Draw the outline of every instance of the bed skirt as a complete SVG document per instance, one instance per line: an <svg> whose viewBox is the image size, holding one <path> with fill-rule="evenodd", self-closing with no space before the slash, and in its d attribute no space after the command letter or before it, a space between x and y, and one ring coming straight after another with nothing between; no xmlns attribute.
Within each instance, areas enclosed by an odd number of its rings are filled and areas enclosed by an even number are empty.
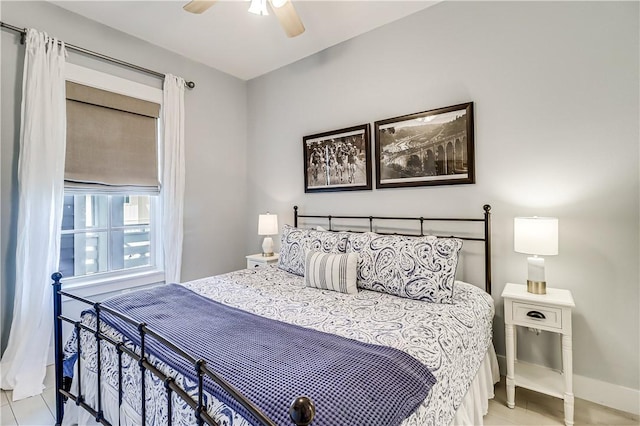
<svg viewBox="0 0 640 426"><path fill-rule="evenodd" d="M494 385L500 380L499 369L496 354L492 343L490 344L488 350L472 383L460 406L456 412L451 424L457 426L483 426L483 416L487 414L488 408L489 400L494 398Z"/></svg>

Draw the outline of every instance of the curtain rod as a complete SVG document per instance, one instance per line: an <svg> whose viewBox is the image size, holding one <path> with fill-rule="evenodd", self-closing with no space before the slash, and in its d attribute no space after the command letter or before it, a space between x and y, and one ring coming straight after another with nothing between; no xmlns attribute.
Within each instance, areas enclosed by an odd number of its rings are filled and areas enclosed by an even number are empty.
<svg viewBox="0 0 640 426"><path fill-rule="evenodd" d="M101 59L120 65L145 73L152 75L159 78L164 79L165 75L159 72L155 71L108 56L70 44L65 43L66 48L81 53ZM0 27L5 28L20 33L22 38L20 43L24 43L24 38L26 34L26 29L7 24L4 22L0 21ZM185 82L186 87L193 89L196 84L192 81Z"/></svg>

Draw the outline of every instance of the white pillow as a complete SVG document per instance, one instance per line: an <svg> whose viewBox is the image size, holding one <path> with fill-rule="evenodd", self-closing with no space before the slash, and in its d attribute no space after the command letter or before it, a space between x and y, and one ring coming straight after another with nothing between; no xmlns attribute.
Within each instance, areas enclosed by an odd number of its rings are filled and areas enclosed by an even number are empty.
<svg viewBox="0 0 640 426"><path fill-rule="evenodd" d="M357 285L356 285L358 257L357 253L341 254L332 254L313 251L307 251L305 259L305 286L336 291L343 293L353 294L357 293Z"/></svg>

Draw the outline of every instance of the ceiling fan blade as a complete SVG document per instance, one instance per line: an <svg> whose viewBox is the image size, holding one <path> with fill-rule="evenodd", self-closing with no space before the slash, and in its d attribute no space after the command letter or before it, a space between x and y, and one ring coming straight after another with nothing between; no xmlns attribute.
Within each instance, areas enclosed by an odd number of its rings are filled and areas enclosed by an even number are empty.
<svg viewBox="0 0 640 426"><path fill-rule="evenodd" d="M295 37L301 34L306 30L300 19L291 1L289 0L285 0L284 3L280 0L270 0L272 9L278 20L288 37Z"/></svg>
<svg viewBox="0 0 640 426"><path fill-rule="evenodd" d="M216 0L193 0L183 6L183 9L188 12L196 14L201 14L207 10L216 3Z"/></svg>

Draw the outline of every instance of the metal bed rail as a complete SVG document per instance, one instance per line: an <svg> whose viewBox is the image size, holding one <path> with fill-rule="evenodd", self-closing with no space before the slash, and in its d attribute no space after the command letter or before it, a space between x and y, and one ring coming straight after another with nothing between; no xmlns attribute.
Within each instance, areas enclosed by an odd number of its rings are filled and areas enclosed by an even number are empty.
<svg viewBox="0 0 640 426"><path fill-rule="evenodd" d="M139 365L141 373L141 423L146 425L146 387L145 382L146 372L153 374L164 383L167 399L168 426L172 424L172 393L174 393L193 409L199 426L205 424L215 426L220 425L207 412L204 402L204 377L209 378L239 403L263 426L275 426L274 422L249 400L207 366L204 360L193 357L165 338L142 323L108 307L62 290L62 273L56 272L51 277L53 282L55 359L56 395L56 426L61 425L64 414L64 399L68 399L87 411L94 417L95 421L107 426L113 424L105 418L102 405L101 378L102 363L101 346L103 342L115 347L118 357L118 407L121 407L123 398L122 381L122 355L125 354ZM166 375L148 360L145 342L147 336L152 337L193 365L197 380L197 400L193 399L186 391L176 383L175 378ZM88 404L82 394L81 330L93 334L96 340L97 408ZM101 315L103 311L116 316L137 328L140 338L140 353L128 348L123 341L117 341L100 331ZM62 321L72 324L77 335L77 373L78 395L73 395L70 390L70 380L66 381L63 375L63 362L64 358L62 338ZM68 297L94 308L96 320L95 330L78 320L74 320L62 314L62 296ZM313 419L316 410L312 401L302 395L293 401L289 410L292 421L296 426L307 426ZM118 414L118 424L120 424L120 408Z"/></svg>

